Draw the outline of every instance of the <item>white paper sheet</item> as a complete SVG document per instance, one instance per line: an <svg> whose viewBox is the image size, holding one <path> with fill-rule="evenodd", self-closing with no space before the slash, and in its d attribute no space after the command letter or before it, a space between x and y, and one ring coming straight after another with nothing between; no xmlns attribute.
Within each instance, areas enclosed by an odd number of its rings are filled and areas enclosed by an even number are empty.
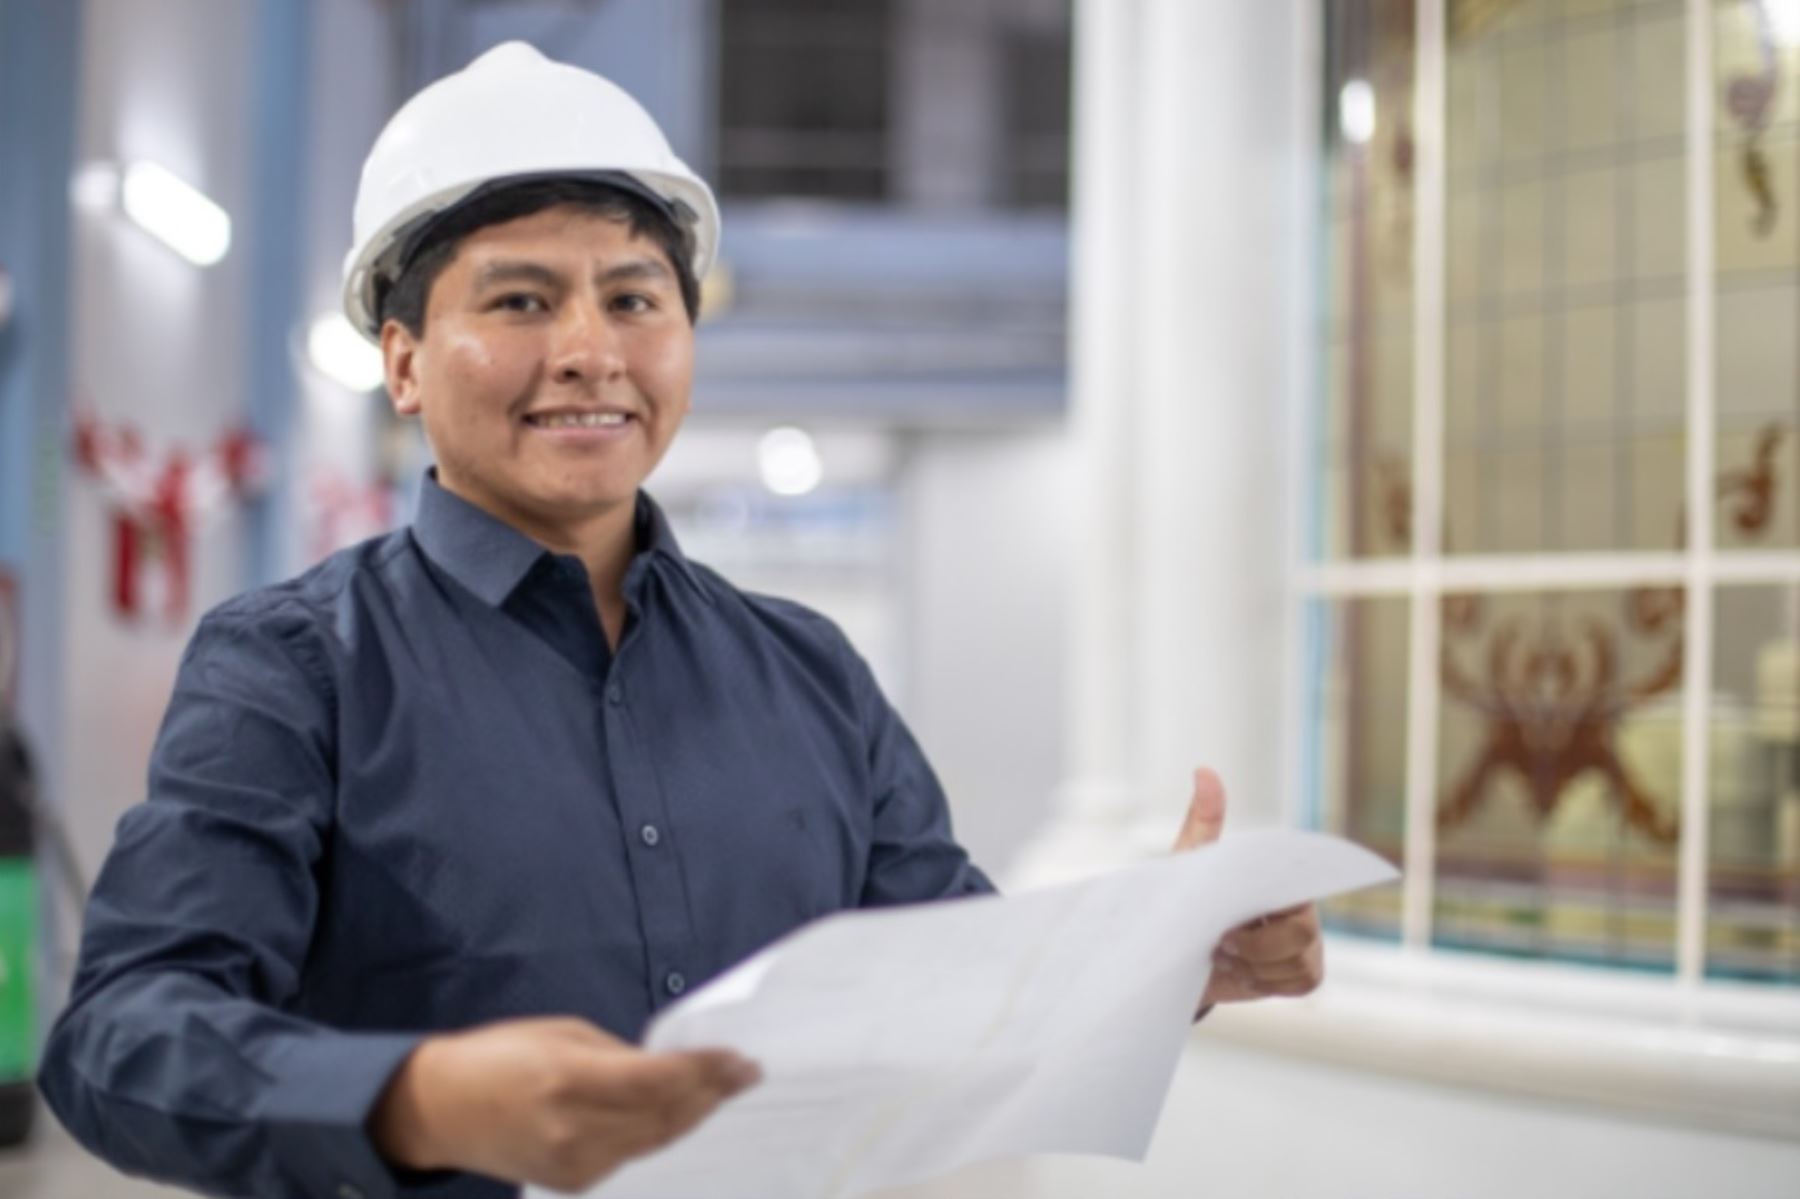
<svg viewBox="0 0 1800 1199"><path fill-rule="evenodd" d="M728 1047L761 1064L765 1079L673 1146L623 1168L590 1192L591 1199L840 1199L929 1177L976 1161L1036 1152L1085 1153L1141 1159L1149 1144L1219 937L1257 915L1397 878L1385 860L1344 840L1317 833L1262 831L1231 835L1212 845L1076 884L1005 897L836 914L804 927L665 1010L646 1032L648 1049Z"/></svg>

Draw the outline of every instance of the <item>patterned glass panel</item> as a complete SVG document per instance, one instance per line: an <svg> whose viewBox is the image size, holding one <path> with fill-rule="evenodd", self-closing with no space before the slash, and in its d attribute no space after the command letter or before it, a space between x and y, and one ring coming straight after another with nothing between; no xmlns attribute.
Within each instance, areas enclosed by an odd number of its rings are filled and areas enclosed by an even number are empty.
<svg viewBox="0 0 1800 1199"><path fill-rule="evenodd" d="M1318 662L1311 726L1318 731L1312 764L1316 817L1313 824L1366 845L1398 864L1402 858L1405 802L1405 720L1408 662L1408 601L1392 597L1315 602L1311 610L1311 639ZM1387 938L1397 937L1400 920L1400 888L1384 886L1330 901L1324 907L1325 920L1334 929Z"/></svg>
<svg viewBox="0 0 1800 1199"><path fill-rule="evenodd" d="M1709 887L1706 969L1712 975L1800 983L1800 587L1724 587L1717 591L1711 736L1714 771L1710 786Z"/></svg>
<svg viewBox="0 0 1800 1199"><path fill-rule="evenodd" d="M1643 590L1452 596L1444 599L1435 942L1445 946L1666 970L1672 968L1681 739L1682 597L1678 590Z"/></svg>
<svg viewBox="0 0 1800 1199"><path fill-rule="evenodd" d="M1717 450L1722 478L1715 539L1721 548L1773 548L1800 545L1800 305L1800 51L1794 5L1763 0L1721 0L1715 6L1715 190Z"/></svg>
<svg viewBox="0 0 1800 1199"><path fill-rule="evenodd" d="M1325 199L1326 338L1320 431L1324 523L1319 550L1329 557L1368 557L1409 553L1410 537L1384 507L1392 482L1410 473L1412 427L1413 173L1415 156L1411 120L1413 81L1413 0L1337 0L1324 6L1326 32Z"/></svg>
<svg viewBox="0 0 1800 1199"><path fill-rule="evenodd" d="M1684 382L1683 18L1680 0L1460 0L1449 7L1447 90L1446 552L1455 553L1670 550L1682 543Z"/></svg>

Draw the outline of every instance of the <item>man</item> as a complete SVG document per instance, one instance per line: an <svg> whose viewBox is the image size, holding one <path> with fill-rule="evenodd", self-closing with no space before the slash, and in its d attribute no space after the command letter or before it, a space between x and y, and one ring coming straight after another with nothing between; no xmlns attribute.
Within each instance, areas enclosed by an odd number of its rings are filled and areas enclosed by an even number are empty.
<svg viewBox="0 0 1800 1199"><path fill-rule="evenodd" d="M148 802L128 812L90 902L74 995L53 1031L41 1083L55 1110L84 1143L122 1168L236 1196L508 1195L520 1181L576 1190L688 1130L756 1078L756 1066L724 1051L652 1055L631 1046L652 1014L687 989L811 918L842 908L968 896L991 888L952 838L943 796L919 749L837 629L797 604L743 593L684 556L641 487L688 412L699 278L717 250L719 221L710 190L673 156L649 116L612 84L512 43L421 92L394 117L365 163L346 287L346 311L381 346L395 410L421 419L437 460L412 527L343 552L296 579L233 599L206 616L188 649L152 761ZM1320 976L1316 923L1307 909L1235 933L1203 1002L1309 990ZM1218 782L1202 772L1178 849L1216 837L1224 812Z"/></svg>

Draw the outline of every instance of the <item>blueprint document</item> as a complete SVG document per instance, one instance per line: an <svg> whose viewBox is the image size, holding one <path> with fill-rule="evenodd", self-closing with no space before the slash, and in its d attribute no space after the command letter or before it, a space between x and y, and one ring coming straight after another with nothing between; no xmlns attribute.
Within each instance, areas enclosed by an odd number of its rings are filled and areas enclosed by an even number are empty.
<svg viewBox="0 0 1800 1199"><path fill-rule="evenodd" d="M646 1032L646 1048L730 1047L760 1064L764 1081L726 1104L695 1131L656 1154L629 1164L590 1191L591 1199L837 1199L913 1182L977 1161L1043 1151L1143 1158L1209 973L1211 951L1224 932L1259 915L1398 877L1384 859L1340 839L1317 833L1258 830L1081 883L1019 894L833 915L806 926L663 1011Z"/></svg>

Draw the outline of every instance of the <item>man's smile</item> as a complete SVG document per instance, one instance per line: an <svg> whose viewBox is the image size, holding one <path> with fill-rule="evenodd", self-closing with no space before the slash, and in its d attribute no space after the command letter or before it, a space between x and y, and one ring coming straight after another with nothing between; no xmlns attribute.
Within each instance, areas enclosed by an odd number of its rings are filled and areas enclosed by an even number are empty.
<svg viewBox="0 0 1800 1199"><path fill-rule="evenodd" d="M532 429L548 434L560 441L586 441L609 440L624 434L638 421L636 415L626 410L569 407L539 410L527 414L521 419Z"/></svg>

